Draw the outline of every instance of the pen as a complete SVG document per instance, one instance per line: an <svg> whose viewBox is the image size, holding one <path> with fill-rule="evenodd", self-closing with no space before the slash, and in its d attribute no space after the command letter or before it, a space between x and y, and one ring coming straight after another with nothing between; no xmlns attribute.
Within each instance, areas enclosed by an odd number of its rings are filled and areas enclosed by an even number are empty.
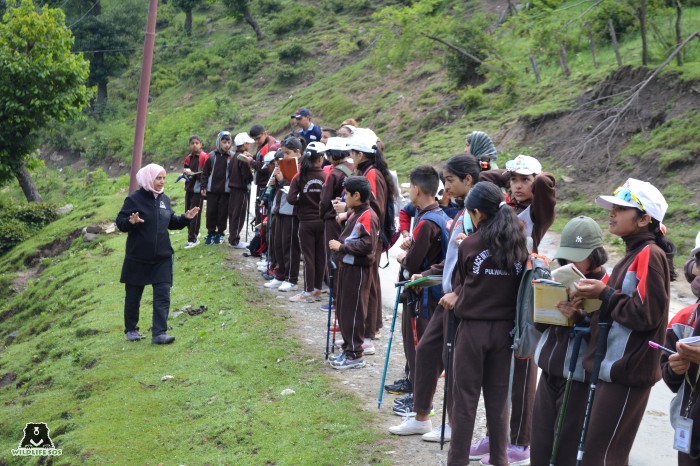
<svg viewBox="0 0 700 466"><path fill-rule="evenodd" d="M676 352L670 349L660 345L659 344L652 341L649 341L648 343L650 347L661 350L671 355L676 354Z"/></svg>

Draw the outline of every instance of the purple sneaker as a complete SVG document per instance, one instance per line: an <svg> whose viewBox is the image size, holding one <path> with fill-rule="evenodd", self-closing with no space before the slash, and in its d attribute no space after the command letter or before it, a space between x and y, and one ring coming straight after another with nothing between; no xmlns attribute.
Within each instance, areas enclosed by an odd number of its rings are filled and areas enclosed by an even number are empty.
<svg viewBox="0 0 700 466"><path fill-rule="evenodd" d="M473 461L474 460L479 460L488 455L490 450L489 439L490 437L486 436L479 441L472 443L470 448L469 459Z"/></svg>
<svg viewBox="0 0 700 466"><path fill-rule="evenodd" d="M530 451L529 447L520 446L509 444L507 450L508 466L521 466L530 465ZM490 454L482 458L480 462L481 465L490 465Z"/></svg>

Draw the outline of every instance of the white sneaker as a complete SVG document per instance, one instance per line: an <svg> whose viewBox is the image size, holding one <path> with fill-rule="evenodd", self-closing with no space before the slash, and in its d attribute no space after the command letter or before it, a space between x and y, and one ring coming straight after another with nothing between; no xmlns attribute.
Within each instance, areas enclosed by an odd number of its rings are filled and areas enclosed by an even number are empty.
<svg viewBox="0 0 700 466"><path fill-rule="evenodd" d="M365 355L374 355L376 352L375 346L373 344L370 339L370 343L363 343L362 347L364 356Z"/></svg>
<svg viewBox="0 0 700 466"><path fill-rule="evenodd" d="M189 249L199 245L200 244L199 240L194 241L196 242L187 242L187 243L184 247L184 249Z"/></svg>
<svg viewBox="0 0 700 466"><path fill-rule="evenodd" d="M255 265L260 266L265 266L265 268L268 264L268 261L266 260L262 260L255 263L257 264Z"/></svg>
<svg viewBox="0 0 700 466"><path fill-rule="evenodd" d="M423 441L432 442L440 442L441 435L442 425L438 425L430 432L423 435L422 438ZM445 428L444 439L445 442L449 442L451 439L451 428L449 424L445 424Z"/></svg>
<svg viewBox="0 0 700 466"><path fill-rule="evenodd" d="M273 289L275 288L279 288L284 282L276 279L272 279L263 285L264 287Z"/></svg>
<svg viewBox="0 0 700 466"><path fill-rule="evenodd" d="M267 265L261 265L257 267L257 269L258 271L263 273L268 271L268 269Z"/></svg>
<svg viewBox="0 0 700 466"><path fill-rule="evenodd" d="M411 417L406 417L400 425L390 427L389 432L396 435L407 435L426 434L432 431L432 420L422 421L418 421Z"/></svg>
<svg viewBox="0 0 700 466"><path fill-rule="evenodd" d="M241 241L239 243L233 246L236 249L247 249L249 244L245 242Z"/></svg>
<svg viewBox="0 0 700 466"><path fill-rule="evenodd" d="M285 292L290 291L294 291L298 290L298 285L294 284L290 282L283 282L278 288L279 291Z"/></svg>

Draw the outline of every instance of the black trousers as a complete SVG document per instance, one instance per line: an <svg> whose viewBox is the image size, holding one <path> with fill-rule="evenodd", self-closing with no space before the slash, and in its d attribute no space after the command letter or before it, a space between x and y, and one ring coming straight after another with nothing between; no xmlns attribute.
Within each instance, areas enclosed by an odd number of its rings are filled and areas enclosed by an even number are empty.
<svg viewBox="0 0 700 466"><path fill-rule="evenodd" d="M200 207L200 212L190 223L188 227L188 242L196 242L199 233L201 222L202 214L201 210L203 206L203 200L199 192L186 192L185 199L185 210L187 211L195 207Z"/></svg>
<svg viewBox="0 0 700 466"><path fill-rule="evenodd" d="M228 220L229 198L229 193L207 193L207 201L206 224L208 235L224 235L227 225Z"/></svg>
<svg viewBox="0 0 700 466"><path fill-rule="evenodd" d="M152 336L154 337L167 332L167 320L169 312L171 283L164 282L153 284L153 303ZM138 331L138 326L140 311L140 303L145 286L125 284L126 296L124 310L125 333L134 330Z"/></svg>

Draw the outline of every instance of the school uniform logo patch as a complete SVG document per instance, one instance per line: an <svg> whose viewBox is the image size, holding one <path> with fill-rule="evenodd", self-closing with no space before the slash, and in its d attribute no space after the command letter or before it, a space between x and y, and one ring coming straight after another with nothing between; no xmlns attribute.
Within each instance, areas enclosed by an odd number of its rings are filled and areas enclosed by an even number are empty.
<svg viewBox="0 0 700 466"><path fill-rule="evenodd" d="M160 201L160 208L162 209L166 209L166 207L163 201Z"/></svg>

